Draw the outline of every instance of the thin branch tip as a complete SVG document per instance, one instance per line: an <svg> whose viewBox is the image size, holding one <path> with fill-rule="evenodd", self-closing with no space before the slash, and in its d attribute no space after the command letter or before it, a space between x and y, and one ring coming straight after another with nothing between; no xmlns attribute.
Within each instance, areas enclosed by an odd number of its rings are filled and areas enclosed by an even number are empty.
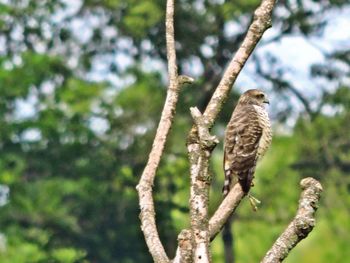
<svg viewBox="0 0 350 263"><path fill-rule="evenodd" d="M323 188L320 182L317 180L311 177L308 177L301 180L300 185L303 190L308 188L310 187L314 187L317 192L321 193L323 190Z"/></svg>
<svg viewBox="0 0 350 263"><path fill-rule="evenodd" d="M182 75L178 76L178 81L180 85L189 84L191 84L195 81L194 78L190 77L186 75Z"/></svg>
<svg viewBox="0 0 350 263"><path fill-rule="evenodd" d="M319 181L313 178L309 177L301 180L300 184L302 191L299 201L299 206L296 215L285 230L275 242L271 248L266 254L261 263L269 263L282 262L289 254L292 249L312 231L316 223L315 214L318 207L318 203L321 197L322 187Z"/></svg>
<svg viewBox="0 0 350 263"><path fill-rule="evenodd" d="M194 120L196 125L197 125L197 122L199 118L202 118L202 114L197 107L190 107L190 111L191 115Z"/></svg>

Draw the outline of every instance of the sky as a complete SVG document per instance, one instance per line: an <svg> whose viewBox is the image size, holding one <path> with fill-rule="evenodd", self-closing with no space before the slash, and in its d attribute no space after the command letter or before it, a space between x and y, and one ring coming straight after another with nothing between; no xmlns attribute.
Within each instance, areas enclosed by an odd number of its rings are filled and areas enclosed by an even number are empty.
<svg viewBox="0 0 350 263"><path fill-rule="evenodd" d="M324 53L329 53L337 49L350 49L350 8L332 10L328 12L324 18L328 23L322 35L311 37L307 39L301 35L297 35L285 36L279 41L264 45L259 44L255 51L258 56L263 56L269 53L275 54L281 61L285 65L290 69L293 76L297 75L299 77L294 79L302 84L299 86L310 85L315 85L314 81L310 82L308 74L311 65L325 61ZM123 85L119 78L113 74L107 72L108 67L106 61L115 60L121 69L125 69L134 62L130 56L118 52L114 57L101 57L95 61L93 70L89 75L89 79L99 81L108 80L117 85ZM98 24L97 20L92 18L90 21L75 19L72 23L72 27L77 36L84 42L88 41L92 34L91 27ZM55 22L59 22L65 17L77 11L81 5L81 1L73 1L63 0L67 3L67 7L63 12L58 12L54 18ZM248 63L237 81L238 86L252 86L257 85L251 79L250 64ZM166 66L155 59L145 58L145 68L151 70L166 71ZM186 68L189 73L195 77L199 75L204 71L195 60L189 62ZM273 27L266 31L261 42L268 41L276 35L276 31ZM239 30L239 25L233 23L226 27L227 34L233 33ZM118 44L120 48L131 46L128 40L122 39ZM209 54L216 51L204 46L203 47ZM118 34L112 28L110 34ZM143 45L147 45L146 41Z"/></svg>

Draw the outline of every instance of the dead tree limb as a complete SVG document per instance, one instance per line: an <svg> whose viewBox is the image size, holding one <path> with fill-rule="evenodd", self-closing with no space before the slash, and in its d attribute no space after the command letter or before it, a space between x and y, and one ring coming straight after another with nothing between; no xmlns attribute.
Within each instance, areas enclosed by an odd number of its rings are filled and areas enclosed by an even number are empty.
<svg viewBox="0 0 350 263"><path fill-rule="evenodd" d="M185 76L178 76L176 61L176 57L174 31L174 0L168 0L166 10L166 38L168 65L169 83L166 99L162 112L161 117L154 140L147 164L144 170L137 187L139 197L141 228L144 234L148 248L155 262L169 262L169 259L160 240L156 225L155 216L154 199L153 201L152 191L154 179L165 145L167 138L174 116L180 87L183 82L189 82L194 81L190 78Z"/></svg>
<svg viewBox="0 0 350 263"><path fill-rule="evenodd" d="M261 5L254 11L254 18L240 47L229 64L219 84L216 89L203 114L203 118L210 129L214 122L228 96L234 82L237 78L244 65L264 33L271 25L271 21L272 11L276 2L275 0L262 0ZM239 185L236 185L222 203L217 210L210 221L210 232L211 240L220 231L227 219L234 211L244 196L243 192ZM189 134L188 144L198 144L197 130L195 125Z"/></svg>
<svg viewBox="0 0 350 263"><path fill-rule="evenodd" d="M191 230L187 229L183 229L178 236L178 249L177 249L175 257L172 263L192 262L193 249L192 234Z"/></svg>
<svg viewBox="0 0 350 263"><path fill-rule="evenodd" d="M207 213L207 200L210 178L206 178L209 174L207 164L211 152L202 148L205 144L201 138L198 122L191 130L187 142L187 147L189 152L191 167L191 195L190 199L191 215L191 224L192 234L199 234L201 239L194 241L193 250L197 251L193 256L193 260L197 260L199 255L197 252L202 250L205 261L200 262L210 262L210 257L208 251L210 239L211 241L220 230L227 219L238 205L244 195L242 190L235 192L233 188L231 192L225 199L209 223L204 217ZM240 72L252 52L265 31L271 26L271 19L272 13L276 0L262 0L261 5L254 11L254 18L243 41L243 42L226 69L222 78L207 106L205 111L201 117L201 122L205 123L205 129L210 130L214 123L216 118L221 110L223 104L226 100L232 87ZM183 254L188 255L188 251L179 245L174 262L192 262L181 258ZM199 212L202 224L201 227L196 225L199 222L193 222L193 216ZM188 239L194 239L197 237L183 236L178 235L182 243L188 243ZM203 207L202 211L197 211L193 203L198 207ZM203 232L195 232L198 230L206 228L208 229ZM202 156L203 152L209 156ZM193 197L198 194L202 197ZM199 172L200 175L194 175ZM201 189L197 192L195 189ZM195 204L198 200L199 204ZM203 244L204 240L207 244Z"/></svg>
<svg viewBox="0 0 350 263"><path fill-rule="evenodd" d="M190 190L190 205L191 227L193 247L193 262L210 262L210 254L209 247L210 241L208 220L209 190L211 179L211 175L209 171L209 158L218 141L217 137L209 135L209 129L208 124L200 112L197 108L191 108L191 114L197 128L199 143L197 144L188 144L188 149L190 164L191 183Z"/></svg>
<svg viewBox="0 0 350 263"><path fill-rule="evenodd" d="M237 78L240 72L254 49L266 30L272 26L272 11L277 0L262 0L261 5L254 11L254 18L241 45L226 69L223 76L210 101L209 102L203 115L207 119L209 127L213 125L215 120L228 96L232 86Z"/></svg>
<svg viewBox="0 0 350 263"><path fill-rule="evenodd" d="M288 255L291 250L303 239L311 232L315 225L315 213L318 207L318 204L322 190L323 190L321 185L318 181L314 179L309 177L302 180L300 185L303 190L300 197L298 210L296 216L266 254L261 263L275 263L282 262Z"/></svg>
<svg viewBox="0 0 350 263"><path fill-rule="evenodd" d="M235 210L238 206L243 198L244 198L245 194L241 187L239 183L237 183L231 190L226 197L222 202L214 214L211 218L209 222L209 225L210 237L212 241L220 231L229 217L233 214Z"/></svg>

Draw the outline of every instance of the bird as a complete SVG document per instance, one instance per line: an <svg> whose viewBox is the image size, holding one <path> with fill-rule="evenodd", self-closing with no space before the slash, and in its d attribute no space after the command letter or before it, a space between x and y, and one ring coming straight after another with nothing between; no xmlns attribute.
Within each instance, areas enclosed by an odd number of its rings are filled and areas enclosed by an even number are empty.
<svg viewBox="0 0 350 263"><path fill-rule="evenodd" d="M225 177L223 191L224 198L229 192L231 187L237 182L241 185L243 192L247 195L252 206L255 212L260 201L251 195L249 192L253 184L255 170L257 163L262 157L270 146L272 139L272 133L270 121L265 105L270 103L264 92L258 89L250 89L243 93L240 97L225 131L224 148L224 155L223 162Z"/></svg>

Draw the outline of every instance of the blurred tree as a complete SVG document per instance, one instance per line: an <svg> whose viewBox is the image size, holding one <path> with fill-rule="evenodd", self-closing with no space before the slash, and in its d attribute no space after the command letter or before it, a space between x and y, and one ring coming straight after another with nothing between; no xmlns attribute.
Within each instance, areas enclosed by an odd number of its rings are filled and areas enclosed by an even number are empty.
<svg viewBox="0 0 350 263"><path fill-rule="evenodd" d="M164 97L164 63L166 59L164 36L164 1L106 0L65 1L61 0L23 1L0 1L0 183L8 185L11 190L10 203L0 209L0 226L7 239L6 250L0 252L0 262L150 262L139 226L135 186L145 162ZM170 252L174 253L177 231L188 223L186 218L188 194L188 167L184 142L184 135L190 126L188 106L198 105L203 109L225 66L242 39L258 1L220 1L198 0L190 2L180 0L176 6L176 32L180 71L198 78L194 87L183 91L170 141L156 183L157 218L160 223L160 233ZM315 122L299 121L296 131L302 145L304 132L310 139L310 149L303 148L303 152L291 151L288 158L284 159L286 149L299 148L288 138L276 139L268 161L262 167L260 187L256 189L264 203L269 204L267 216L251 215L243 205L236 220L237 253L244 255L247 238L238 230L243 221L255 228L263 229L262 218L267 218L269 230L271 223L277 222L275 235L279 232L283 221L293 213L293 207L286 208L284 202L298 196L287 186L298 181L296 173L289 167L294 163L305 175L312 166L323 167L332 178L343 181L347 163L346 147L339 140L340 148L327 146L334 136L345 139L346 113L327 117L322 110L347 107L346 87L338 90L343 93L334 97L326 95L327 89L323 88L325 100L312 101L286 76L288 69L274 54L262 54L253 58L253 73L259 82L277 96L274 117L283 123L295 111L294 98L303 104L307 112L314 114ZM348 0L325 1L281 1L275 13L273 37L262 42L260 46L279 41L285 36L298 35L303 37L322 36L328 22L327 17L341 8L349 7ZM350 61L347 49L341 48L326 54L326 63L313 66L308 77L336 85L348 76ZM234 97L225 107L214 131L220 134L234 105ZM265 240L255 253L247 255L246 261L256 261L269 245ZM297 160L312 156L306 151L315 152L318 147L324 147L319 155L306 166ZM214 181L213 200L219 201L222 176ZM213 163L217 175L221 175L221 156L217 154ZM216 241L216 258L219 262L222 255L221 241ZM342 222L348 218L333 210L332 217ZM343 184L334 184L333 189L342 185L342 197L350 190ZM273 191L282 195L275 200L267 194ZM335 189L328 205L337 199ZM321 180L328 177L318 169ZM324 225L331 221L324 215ZM333 123L335 129L329 129L329 123ZM335 253L325 258L331 261ZM324 140L325 144L318 144L319 139Z"/></svg>
<svg viewBox="0 0 350 263"><path fill-rule="evenodd" d="M312 176L319 179L327 191L323 198L320 222L322 226L317 233L318 240L322 240L322 244L318 247L308 250L314 251L318 255L320 259L325 258L331 261L339 262L350 256L349 252L346 248L350 239L349 235L350 227L348 223L350 219L350 199L349 195L350 189L350 169L349 120L350 116L349 112L350 108L350 87L343 85L338 88L335 92L324 95L321 111L322 112L311 124L304 120L298 121L295 130L296 137L300 140L298 152L299 157L293 166L300 176ZM331 244L327 245L327 240L333 240L336 239L337 247L335 247ZM307 254L304 249L303 254Z"/></svg>

